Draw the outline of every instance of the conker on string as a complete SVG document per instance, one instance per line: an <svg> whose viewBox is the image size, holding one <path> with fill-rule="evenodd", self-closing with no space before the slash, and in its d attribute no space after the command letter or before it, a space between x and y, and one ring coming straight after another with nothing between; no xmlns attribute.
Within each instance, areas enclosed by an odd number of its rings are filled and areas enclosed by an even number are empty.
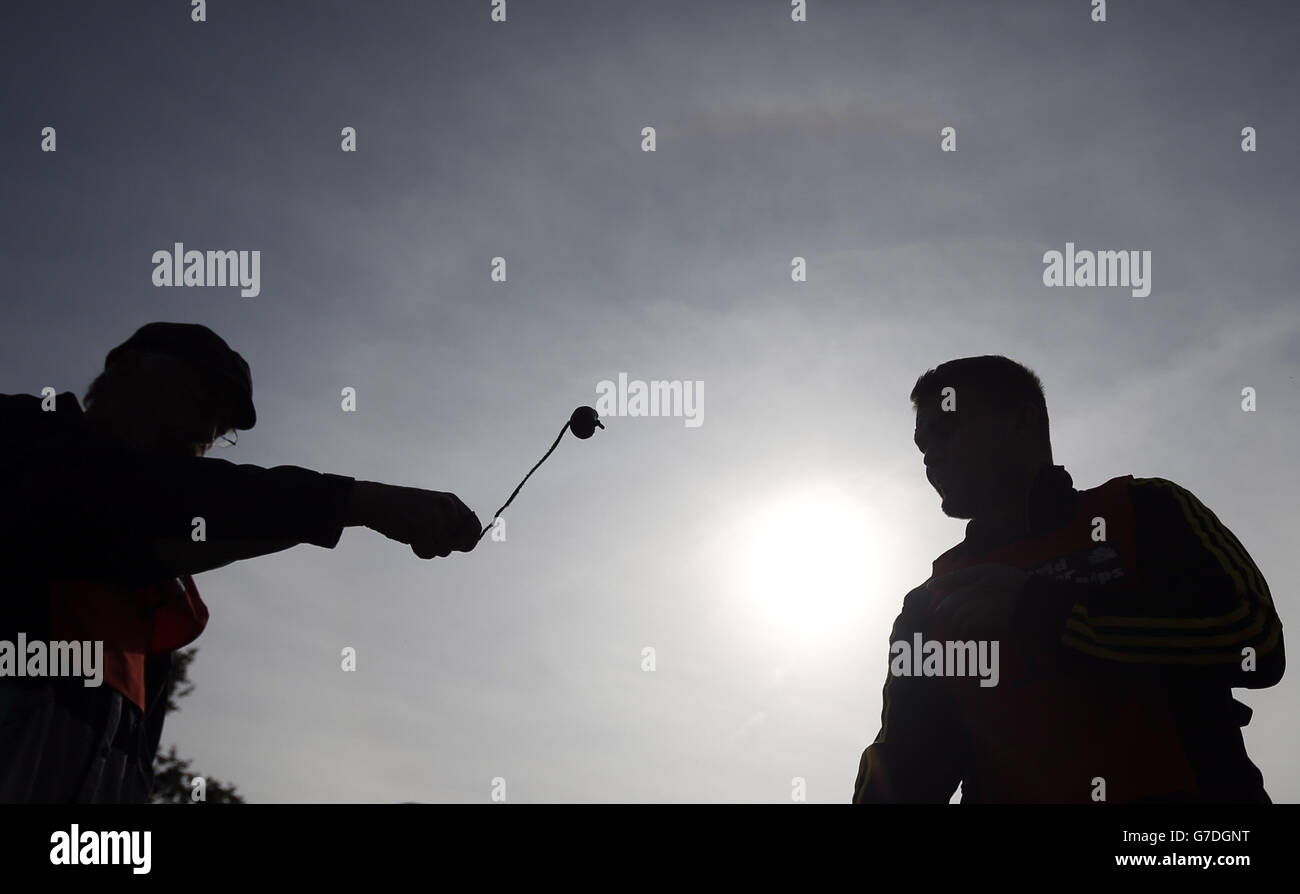
<svg viewBox="0 0 1300 894"><path fill-rule="evenodd" d="M599 415L593 407L583 406L575 410L566 424L561 429L552 445L538 462L527 474L498 511L494 514L493 518L482 530L479 536L480 541L491 528L495 521L511 504L529 478L552 453L559 444L565 432L570 430L578 439L589 439L594 433L596 426L604 430L604 426L599 420Z"/></svg>
<svg viewBox="0 0 1300 894"><path fill-rule="evenodd" d="M599 416L595 409L589 406L583 406L574 410L569 421L570 430L578 439L588 439L593 435L596 427L604 429L604 425L599 420Z"/></svg>

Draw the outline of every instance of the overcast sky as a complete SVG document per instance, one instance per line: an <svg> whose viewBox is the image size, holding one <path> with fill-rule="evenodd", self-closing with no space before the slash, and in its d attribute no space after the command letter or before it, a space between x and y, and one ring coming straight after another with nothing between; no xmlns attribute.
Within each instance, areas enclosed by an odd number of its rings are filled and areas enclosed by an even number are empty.
<svg viewBox="0 0 1300 894"><path fill-rule="evenodd" d="M83 391L109 350L150 319L210 325L251 363L259 423L219 457L456 492L486 521L602 379L704 382L703 425L676 418L612 417L590 442L567 438L507 512L507 540L427 563L377 533L351 528L332 552L309 545L197 576L212 616L191 675L198 688L167 723L164 740L253 801L487 801L499 776L511 801L790 801L793 777L805 778L809 802L849 801L861 751L877 733L890 627L902 601L966 524L943 516L913 444L909 391L918 374L952 357L1001 352L1037 370L1046 385L1056 458L1083 488L1126 474L1171 478L1200 497L1242 540L1266 576L1284 624L1297 614L1297 344L1297 10L1293 3L1111 2L1107 23L1092 23L1087 2L810 2L807 23L791 23L788 2L509 2L505 24L490 22L490 2L212 2L201 25L182 2L91 4L46 1L0 7L2 105L0 392ZM1256 711L1245 738L1274 801L1300 801L1296 672L1270 690L1237 692ZM179 241L188 248L260 250L262 290L154 287L152 254ZM1043 286L1044 251L1080 248L1152 252L1151 293ZM837 597L771 592L793 562L829 569ZM856 533L850 556L818 528ZM57 152L39 152L44 126L57 128ZM807 283L791 281L792 257L807 259ZM957 152L940 151L942 127L955 127ZM1240 150L1245 126L1257 128L1258 152ZM342 388L357 389L357 412L340 410ZM355 127L357 152L340 151L342 128ZM1242 388L1257 389L1258 411L1242 412ZM490 281L495 256L507 259L507 282ZM339 669L346 646L357 649L357 672ZM656 152L641 151L645 126L656 128Z"/></svg>

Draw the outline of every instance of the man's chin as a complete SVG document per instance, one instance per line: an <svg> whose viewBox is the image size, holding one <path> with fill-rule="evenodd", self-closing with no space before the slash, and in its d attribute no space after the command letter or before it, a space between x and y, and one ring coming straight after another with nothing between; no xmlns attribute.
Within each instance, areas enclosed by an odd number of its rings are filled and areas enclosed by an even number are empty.
<svg viewBox="0 0 1300 894"><path fill-rule="evenodd" d="M959 500L956 500L950 496L943 496L941 499L941 509L946 516L958 519L968 520L974 517Z"/></svg>

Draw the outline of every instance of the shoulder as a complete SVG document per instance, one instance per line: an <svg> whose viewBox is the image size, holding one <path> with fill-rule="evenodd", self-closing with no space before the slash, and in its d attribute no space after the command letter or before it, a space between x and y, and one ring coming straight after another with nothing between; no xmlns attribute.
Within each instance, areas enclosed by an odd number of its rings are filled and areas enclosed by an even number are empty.
<svg viewBox="0 0 1300 894"><path fill-rule="evenodd" d="M1213 531L1221 528L1222 523L1211 509L1190 490L1169 479L1154 477L1150 478L1134 478L1130 487L1131 499L1135 508L1149 523L1154 522L1164 526L1188 527L1198 531Z"/></svg>
<svg viewBox="0 0 1300 894"><path fill-rule="evenodd" d="M1198 498L1190 491L1172 480L1158 477L1131 477L1129 489L1134 498L1144 502L1171 505L1200 505Z"/></svg>
<svg viewBox="0 0 1300 894"><path fill-rule="evenodd" d="M1191 505L1200 503L1193 493L1172 480L1159 477L1139 477L1131 475L1113 477L1102 484L1080 493L1099 496L1108 495L1126 495L1136 503L1173 506L1183 503Z"/></svg>
<svg viewBox="0 0 1300 894"><path fill-rule="evenodd" d="M42 396L27 394L0 394L0 417L7 431L11 433L25 429L42 431L57 430L71 423L79 422L83 416L83 412L74 394L70 391L56 394L53 409L48 409L48 402Z"/></svg>
<svg viewBox="0 0 1300 894"><path fill-rule="evenodd" d="M6 431L11 434L26 429L41 422L42 402L38 396L27 394L0 394L0 418Z"/></svg>
<svg viewBox="0 0 1300 894"><path fill-rule="evenodd" d="M932 600L932 594L927 584L922 584L906 594L896 622L896 628L900 626L910 628L928 615L929 607Z"/></svg>
<svg viewBox="0 0 1300 894"><path fill-rule="evenodd" d="M52 412L44 409L45 398L39 395L27 394L0 394L0 412L27 413ZM79 415L82 411L79 403L74 393L70 391L55 394L55 410L59 412L73 412Z"/></svg>
<svg viewBox="0 0 1300 894"><path fill-rule="evenodd" d="M1080 490L1080 495L1097 494L1114 494L1131 493L1134 484L1142 479L1138 479L1131 475L1123 475L1114 477L1094 487Z"/></svg>
<svg viewBox="0 0 1300 894"><path fill-rule="evenodd" d="M40 399L34 395L26 394L0 394L0 412L15 413L30 412L32 408L39 409Z"/></svg>

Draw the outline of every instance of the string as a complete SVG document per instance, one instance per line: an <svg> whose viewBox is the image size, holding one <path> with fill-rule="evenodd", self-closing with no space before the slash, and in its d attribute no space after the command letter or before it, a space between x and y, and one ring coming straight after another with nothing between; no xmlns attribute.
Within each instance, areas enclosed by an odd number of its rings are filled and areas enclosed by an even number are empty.
<svg viewBox="0 0 1300 894"><path fill-rule="evenodd" d="M485 526L477 539L476 543L482 540L483 536L490 530L495 522L510 504L520 491L528 479L553 452L558 445L571 424L571 420L565 423L556 439L544 455L532 468L514 490L508 499L494 515L491 521Z"/></svg>

